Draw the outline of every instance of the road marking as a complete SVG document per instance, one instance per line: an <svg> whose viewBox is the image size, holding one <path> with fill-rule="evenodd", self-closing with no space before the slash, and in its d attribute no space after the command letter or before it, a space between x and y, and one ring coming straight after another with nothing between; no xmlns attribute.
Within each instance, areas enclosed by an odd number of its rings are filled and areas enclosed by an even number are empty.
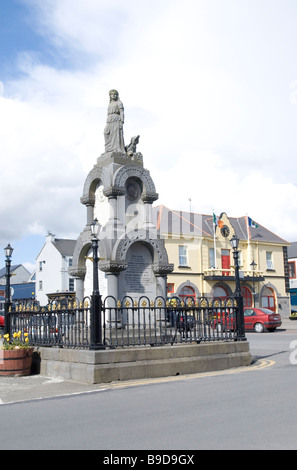
<svg viewBox="0 0 297 470"><path fill-rule="evenodd" d="M18 402L31 401L37 401L45 399L66 398L66 397L82 395L127 388L141 386L181 381L193 379L226 375L236 374L244 372L250 372L264 369L274 365L276 361L268 360L258 360L250 366L245 366L236 368L219 370L219 371L206 372L174 376L165 377L149 378L139 379L121 382L116 382L100 384L94 384L94 388L90 390L84 390L76 392L61 393L46 395L41 397L11 401L12 402L3 402L0 397L0 405L7 405ZM49 380L42 383L46 385L53 383L63 382L63 379L59 378L48 378Z"/></svg>
<svg viewBox="0 0 297 470"><path fill-rule="evenodd" d="M150 378L134 380L123 382L115 382L108 384L104 384L105 389L116 389L132 387L136 386L153 384L173 382L178 381L199 378L211 377L215 376L236 374L243 372L248 372L265 369L274 365L276 361L268 360L258 360L250 366L246 366L235 368L209 372L205 372L192 374L173 376L166 377ZM97 389L100 390L100 387Z"/></svg>

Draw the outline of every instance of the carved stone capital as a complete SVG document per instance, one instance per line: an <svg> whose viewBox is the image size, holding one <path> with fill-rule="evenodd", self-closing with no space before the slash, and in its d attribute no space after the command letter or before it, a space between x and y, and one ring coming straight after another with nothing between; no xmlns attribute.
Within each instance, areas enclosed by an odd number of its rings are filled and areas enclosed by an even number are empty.
<svg viewBox="0 0 297 470"><path fill-rule="evenodd" d="M166 275L171 273L174 269L174 264L169 263L167 264L159 264L155 263L153 266L153 272L157 275Z"/></svg>
<svg viewBox="0 0 297 470"><path fill-rule="evenodd" d="M68 269L68 272L70 276L78 278L84 278L86 274L86 269L84 268L79 268L72 267Z"/></svg>
<svg viewBox="0 0 297 470"><path fill-rule="evenodd" d="M84 196L80 198L81 203L84 205L89 205L94 206L95 204L95 196Z"/></svg>
<svg viewBox="0 0 297 470"><path fill-rule="evenodd" d="M125 194L125 190L124 189L119 187L114 186L112 187L111 187L104 189L103 194L108 198L121 196Z"/></svg>
<svg viewBox="0 0 297 470"><path fill-rule="evenodd" d="M158 200L159 196L158 193L150 192L146 192L145 194L144 192L141 198L145 203L152 203L157 200Z"/></svg>
<svg viewBox="0 0 297 470"><path fill-rule="evenodd" d="M99 269L104 272L107 273L115 273L113 274L119 273L124 270L127 269L128 264L125 262L118 262L114 261L110 260L112 261L105 261L99 262Z"/></svg>

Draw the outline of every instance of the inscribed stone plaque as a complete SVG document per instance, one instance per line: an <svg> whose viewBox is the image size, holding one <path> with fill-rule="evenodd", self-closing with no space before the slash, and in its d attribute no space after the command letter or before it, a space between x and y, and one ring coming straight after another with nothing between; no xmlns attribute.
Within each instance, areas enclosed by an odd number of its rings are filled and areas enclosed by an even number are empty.
<svg viewBox="0 0 297 470"><path fill-rule="evenodd" d="M132 245L127 254L127 258L128 268L119 275L119 287L120 297L122 298L127 295L132 297L134 300L144 295L151 299L155 299L156 295L156 280L152 268L152 257L148 248L139 242Z"/></svg>

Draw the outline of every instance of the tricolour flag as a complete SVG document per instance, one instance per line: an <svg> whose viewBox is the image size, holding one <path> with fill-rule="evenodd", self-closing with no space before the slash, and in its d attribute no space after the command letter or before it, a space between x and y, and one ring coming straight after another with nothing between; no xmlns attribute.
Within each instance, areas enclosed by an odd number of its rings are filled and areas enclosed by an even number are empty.
<svg viewBox="0 0 297 470"><path fill-rule="evenodd" d="M213 213L213 223L215 226L219 226L220 228L224 225L222 220L217 216Z"/></svg>
<svg viewBox="0 0 297 470"><path fill-rule="evenodd" d="M248 224L249 226L254 228L258 228L258 224L255 223L257 222L254 222L249 216L248 218Z"/></svg>

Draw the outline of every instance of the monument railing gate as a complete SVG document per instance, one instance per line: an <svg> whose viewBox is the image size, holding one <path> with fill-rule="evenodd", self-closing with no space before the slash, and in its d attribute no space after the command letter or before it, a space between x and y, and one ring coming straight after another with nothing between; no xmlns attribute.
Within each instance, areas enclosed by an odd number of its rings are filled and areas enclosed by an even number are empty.
<svg viewBox="0 0 297 470"><path fill-rule="evenodd" d="M214 341L236 341L238 337L237 320L237 304L235 298L229 297L225 299L201 297L195 300L190 297L182 301L178 297L167 300L161 297L152 300L146 297L142 297L136 301L129 296L120 301L112 297L106 297L102 303L101 320L102 342L100 349L123 347L149 346L159 346L168 344L209 342ZM10 310L10 334L19 331L28 333L30 344L36 346L95 349L91 342L92 335L91 312L91 298L86 298L81 302L71 300L53 301L43 308L36 302L24 302L13 305Z"/></svg>

